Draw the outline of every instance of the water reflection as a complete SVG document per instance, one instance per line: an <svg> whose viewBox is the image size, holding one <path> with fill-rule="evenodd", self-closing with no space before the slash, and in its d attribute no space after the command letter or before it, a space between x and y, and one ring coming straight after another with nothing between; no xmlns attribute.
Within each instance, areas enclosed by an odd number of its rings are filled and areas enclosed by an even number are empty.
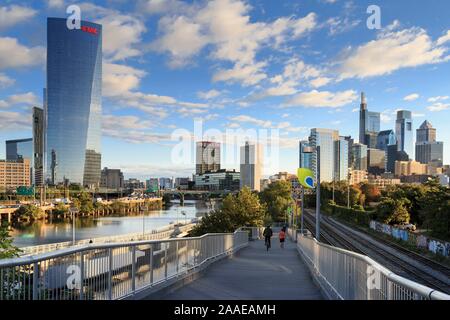
<svg viewBox="0 0 450 320"><path fill-rule="evenodd" d="M202 216L211 209L211 206L202 201L192 201L186 200L183 207L179 203L175 203L168 208L161 210L151 210L144 214L125 215L114 215L96 218L90 217L76 218L76 240L138 232L142 232L143 228L148 232L153 229L175 223ZM70 219L62 221L54 221L46 223L40 221L25 225L14 225L10 235L14 237L14 245L20 247L57 242L72 241L72 224Z"/></svg>

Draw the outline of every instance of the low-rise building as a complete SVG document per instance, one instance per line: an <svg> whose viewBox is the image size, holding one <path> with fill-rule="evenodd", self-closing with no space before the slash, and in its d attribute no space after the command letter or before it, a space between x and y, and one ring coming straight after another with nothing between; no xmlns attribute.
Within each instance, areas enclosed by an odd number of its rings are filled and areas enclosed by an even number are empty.
<svg viewBox="0 0 450 320"><path fill-rule="evenodd" d="M400 179L396 178L384 178L380 176L378 176L370 175L368 178L368 183L374 185L376 185L379 189L383 189L390 185L396 185L401 184L402 181Z"/></svg>
<svg viewBox="0 0 450 320"><path fill-rule="evenodd" d="M202 174L194 175L195 189L200 190L207 190L211 191L218 190L228 190L230 191L239 190L240 178L240 172L236 172L235 170L230 171L228 170L223 169L216 171L208 171Z"/></svg>
<svg viewBox="0 0 450 320"><path fill-rule="evenodd" d="M110 169L106 167L101 171L101 178L100 187L105 188L119 190L123 188L124 188L124 178L123 174L120 169Z"/></svg>
<svg viewBox="0 0 450 320"><path fill-rule="evenodd" d="M368 172L365 170L351 170L350 175L350 185L354 185L369 181L368 180Z"/></svg>
<svg viewBox="0 0 450 320"><path fill-rule="evenodd" d="M31 186L30 161L30 159L19 159L17 160L0 160L0 188L9 190L14 189L21 186Z"/></svg>

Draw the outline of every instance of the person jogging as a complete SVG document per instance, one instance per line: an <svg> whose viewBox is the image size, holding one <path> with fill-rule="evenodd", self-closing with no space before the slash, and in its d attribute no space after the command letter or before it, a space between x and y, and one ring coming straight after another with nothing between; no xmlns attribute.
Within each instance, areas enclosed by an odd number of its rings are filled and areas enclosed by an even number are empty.
<svg viewBox="0 0 450 320"><path fill-rule="evenodd" d="M271 246L271 238L273 234L273 232L269 224L265 229L263 233L263 235L265 239L265 243L267 250L268 251Z"/></svg>
<svg viewBox="0 0 450 320"><path fill-rule="evenodd" d="M284 244L286 236L285 229L286 228L282 228L280 232L279 233L280 248L284 249Z"/></svg>

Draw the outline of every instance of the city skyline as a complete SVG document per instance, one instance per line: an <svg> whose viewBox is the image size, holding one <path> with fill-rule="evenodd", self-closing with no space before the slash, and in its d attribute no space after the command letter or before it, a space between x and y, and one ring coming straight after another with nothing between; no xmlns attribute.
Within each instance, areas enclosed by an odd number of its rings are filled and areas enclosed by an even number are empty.
<svg viewBox="0 0 450 320"><path fill-rule="evenodd" d="M381 1L382 30L369 30L366 25L368 2L322 1L303 1L300 6L288 4L279 7L266 1L238 1L224 0L192 4L169 1L158 7L153 1L141 2L137 5L81 3L82 19L104 24L104 50L102 167L121 168L127 178L190 176L195 172L195 156L191 165L175 166L169 161L174 142L170 140L173 130L181 128L193 131L195 117L203 119L205 128L216 128L224 132L227 128L280 129L280 171L295 172L299 162L298 145L300 140L306 140L311 128L339 129L341 135L358 137L359 92L366 92L368 110L381 113L381 130L395 130L396 110L412 111L414 143L416 131L424 120L430 121L437 130L437 141L444 141L444 165L450 161L450 132L445 125L449 115L448 83L450 75L449 53L450 35L445 17L450 5L431 1L427 8L404 1L395 2ZM0 142L31 137L31 106L42 106L42 89L45 85L45 21L48 16L66 17L65 11L67 4L54 6L56 2L9 4L0 9L11 20L0 26L0 40L6 51L0 50L0 117L6 120L0 126ZM380 54L389 49L394 57L388 61ZM8 53L12 50L25 51L12 59ZM234 165L224 165L225 169L240 169L238 160ZM219 11L230 16L231 21L221 20ZM34 38L27 35L27 28L33 28ZM248 45L241 44L243 35L249 40ZM364 59L364 55L375 60L373 64ZM0 159L5 158L4 150L0 147ZM234 29L227 26L234 21L237 25ZM263 176L277 173L269 170ZM431 11L436 19L430 19Z"/></svg>

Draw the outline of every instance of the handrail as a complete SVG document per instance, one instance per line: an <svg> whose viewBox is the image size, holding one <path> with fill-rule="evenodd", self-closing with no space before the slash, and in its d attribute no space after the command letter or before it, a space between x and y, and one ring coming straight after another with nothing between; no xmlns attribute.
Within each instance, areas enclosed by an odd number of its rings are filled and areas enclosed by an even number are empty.
<svg viewBox="0 0 450 320"><path fill-rule="evenodd" d="M331 259L340 259L334 254L341 254L345 259L345 263L350 263L351 258L362 262L374 269L384 276L387 285L396 285L404 291L399 297L409 297L410 294L419 296L424 299L446 300L450 300L450 295L441 292L430 288L423 285L407 279L398 275L367 256L340 248L332 246L319 242L314 238L302 235L297 235L297 246L302 256L306 257L316 272L327 284L331 286L333 291L338 294L341 298L345 299L348 292L337 292L340 290L333 284L338 282L328 270L324 270L327 263L331 264ZM379 290L386 290L386 292L381 292L381 296L387 297L392 296L392 292L387 292L394 289L379 288ZM357 278L349 274L342 275L342 271L350 273L349 269L345 269L340 271L340 277L346 277ZM310 249L309 243L313 244L312 249L312 255L308 254L307 249ZM364 286L367 292L373 289L367 288L367 281ZM357 271L362 274L368 271L361 269ZM336 263L334 267L339 268L340 265ZM325 251L321 256L322 250L320 249L325 249ZM363 279L366 280L367 274ZM353 285L347 283L348 286ZM320 260L318 257L320 254Z"/></svg>

